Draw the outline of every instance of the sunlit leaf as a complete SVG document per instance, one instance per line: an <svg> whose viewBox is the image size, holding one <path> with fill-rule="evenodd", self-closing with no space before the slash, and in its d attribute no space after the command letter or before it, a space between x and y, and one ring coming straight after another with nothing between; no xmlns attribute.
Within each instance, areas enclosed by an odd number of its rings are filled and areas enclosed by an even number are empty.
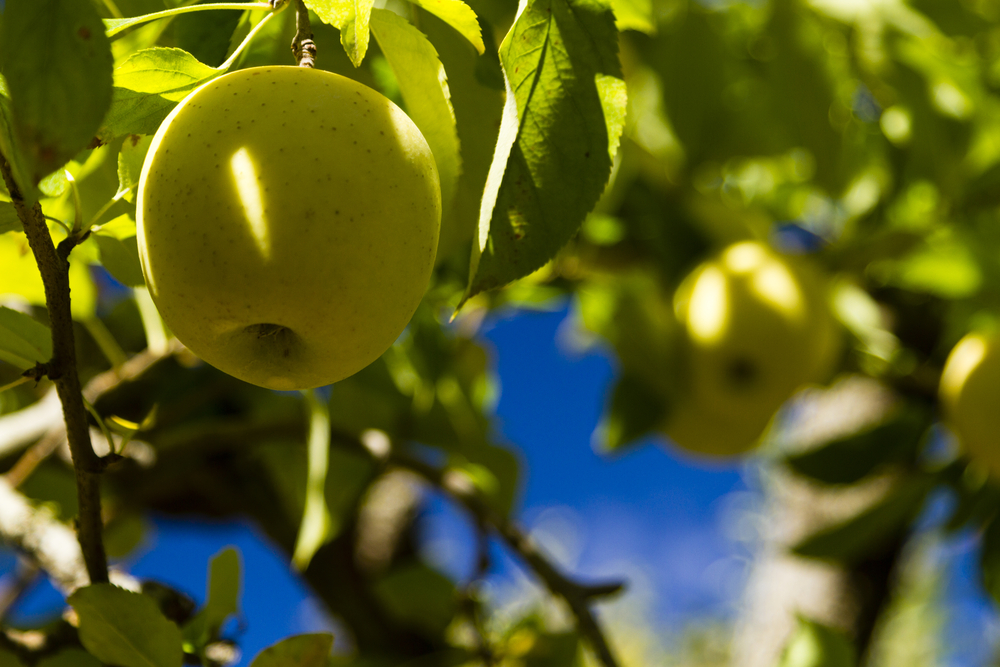
<svg viewBox="0 0 1000 667"><path fill-rule="evenodd" d="M116 137L127 135L153 134L175 105L201 84L221 74L219 70L203 64L187 52L176 48L153 47L136 52L114 70L114 92L110 110L99 132L102 141L109 142Z"/></svg>
<svg viewBox="0 0 1000 667"><path fill-rule="evenodd" d="M371 29L384 55L394 71L408 113L428 142L437 164L441 185L442 201L446 210L452 200L461 169L459 143L446 75L434 47L423 34L400 16L388 10L372 9Z"/></svg>
<svg viewBox="0 0 1000 667"><path fill-rule="evenodd" d="M48 361L52 355L52 345L51 332L49 328L29 315L4 307L0 306L0 359L22 369L32 368L36 363Z"/></svg>
<svg viewBox="0 0 1000 667"><path fill-rule="evenodd" d="M617 32L609 6L597 0L537 0L526 5L500 48L508 95L498 143L484 193L466 298L529 274L545 264L571 238L604 189L610 175L612 160L624 122L625 92L617 57Z"/></svg>
<svg viewBox="0 0 1000 667"><path fill-rule="evenodd" d="M305 0L306 6L315 12L323 22L335 27L341 31L341 42L348 56L355 67L359 67L366 54L369 42L370 34L369 24L374 0Z"/></svg>
<svg viewBox="0 0 1000 667"><path fill-rule="evenodd" d="M778 667L852 667L856 665L855 649L845 634L827 626L799 616L798 628L787 643Z"/></svg>
<svg viewBox="0 0 1000 667"><path fill-rule="evenodd" d="M0 234L10 231L23 231L22 224L19 218L16 210L14 206L11 202L0 202Z"/></svg>
<svg viewBox="0 0 1000 667"><path fill-rule="evenodd" d="M463 0L411 0L421 7L439 18L460 33L476 50L479 54L483 54L485 50L481 29L475 13Z"/></svg>

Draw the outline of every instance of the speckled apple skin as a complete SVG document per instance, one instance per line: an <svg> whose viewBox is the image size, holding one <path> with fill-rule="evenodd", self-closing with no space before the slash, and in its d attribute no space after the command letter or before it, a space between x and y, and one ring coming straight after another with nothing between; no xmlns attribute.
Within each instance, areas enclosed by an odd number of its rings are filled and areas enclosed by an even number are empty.
<svg viewBox="0 0 1000 667"><path fill-rule="evenodd" d="M404 112L379 93L352 80L326 71L294 67L262 67L232 72L202 86L175 108L156 132L140 176L137 209L139 252L146 283L163 319L179 340L203 360L242 380L272 389L289 390L328 385L355 373L379 357L403 331L421 301L433 268L441 218L439 180L433 156L423 136ZM256 197L259 206L255 224L245 202ZM249 181L244 168L242 192L236 173L250 163Z"/></svg>

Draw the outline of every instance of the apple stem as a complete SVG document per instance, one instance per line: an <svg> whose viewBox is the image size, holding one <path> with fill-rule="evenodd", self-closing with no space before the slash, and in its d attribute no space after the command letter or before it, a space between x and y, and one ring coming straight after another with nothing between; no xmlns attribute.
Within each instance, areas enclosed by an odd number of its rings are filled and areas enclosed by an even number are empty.
<svg viewBox="0 0 1000 667"><path fill-rule="evenodd" d="M315 68L316 46L313 40L313 34L310 23L308 9L305 4L304 0L296 0L296 33L293 39L291 47L299 67Z"/></svg>

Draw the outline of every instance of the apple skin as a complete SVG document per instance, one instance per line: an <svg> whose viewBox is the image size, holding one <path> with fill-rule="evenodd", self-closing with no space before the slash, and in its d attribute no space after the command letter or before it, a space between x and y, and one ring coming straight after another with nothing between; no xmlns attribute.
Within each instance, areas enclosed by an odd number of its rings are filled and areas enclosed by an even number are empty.
<svg viewBox="0 0 1000 667"><path fill-rule="evenodd" d="M138 183L137 214L140 259L149 291L163 319L179 340L206 362L242 380L271 389L288 390L328 385L355 373L379 357L404 330L425 293L434 264L442 213L437 167L424 137L404 112L378 92L347 78L326 71L296 67L257 67L230 73L201 86L174 109L155 134Z"/></svg>
<svg viewBox="0 0 1000 667"><path fill-rule="evenodd" d="M753 449L776 410L802 385L827 379L840 347L840 332L829 309L823 280L806 262L783 256L762 243L747 240L725 248L719 255L695 268L676 292L674 306L682 331L683 392L679 392L663 431L681 447L700 454L725 457Z"/></svg>
<svg viewBox="0 0 1000 667"><path fill-rule="evenodd" d="M975 332L964 336L950 353L945 363L939 385L939 399L945 421L955 434L962 449L973 459L983 464L993 477L1000 478L1000 362L1000 335Z"/></svg>

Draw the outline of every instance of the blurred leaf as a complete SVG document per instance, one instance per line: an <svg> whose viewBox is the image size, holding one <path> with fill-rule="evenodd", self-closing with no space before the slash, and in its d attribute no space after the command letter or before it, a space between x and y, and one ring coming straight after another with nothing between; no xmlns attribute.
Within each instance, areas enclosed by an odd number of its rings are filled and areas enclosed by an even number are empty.
<svg viewBox="0 0 1000 667"><path fill-rule="evenodd" d="M44 176L60 167L91 142L111 102L113 57L103 25L92 3L75 0L10 0L5 8L0 39L0 64L7 82L13 115L14 133L22 153L31 183L21 185L34 185Z"/></svg>
<svg viewBox="0 0 1000 667"><path fill-rule="evenodd" d="M45 305L45 296L40 274L24 235L16 233L0 234L0 296L11 294L16 295L35 305ZM81 250L78 246L70 256L70 285L72 297L71 307L74 318L80 320L87 319L93 315L96 304L96 291L88 269L85 263L78 261Z"/></svg>
<svg viewBox="0 0 1000 667"><path fill-rule="evenodd" d="M228 617L239 612L239 602L242 583L242 571L240 553L235 547L227 547L212 557L209 565L208 588L204 610L206 614L206 623L208 627L217 631Z"/></svg>
<svg viewBox="0 0 1000 667"><path fill-rule="evenodd" d="M787 643L778 667L853 667L857 665L855 647L844 634L827 626L800 616L798 620L798 628Z"/></svg>
<svg viewBox="0 0 1000 667"><path fill-rule="evenodd" d="M239 602L242 583L242 570L239 550L233 547L228 547L213 556L209 564L207 592L205 604L195 617L183 627L184 639L199 647L210 641L218 638L220 629L227 618L239 612Z"/></svg>
<svg viewBox="0 0 1000 667"><path fill-rule="evenodd" d="M656 34L657 29L652 0L611 0L618 29L622 31L627 30L635 30L650 35Z"/></svg>
<svg viewBox="0 0 1000 667"><path fill-rule="evenodd" d="M905 532L911 522L919 512L931 487L930 479L922 478L912 478L901 482L884 498L858 515L842 523L825 528L807 537L792 547L791 551L799 556L840 562L850 565L878 555Z"/></svg>
<svg viewBox="0 0 1000 667"><path fill-rule="evenodd" d="M105 525L103 540L108 557L113 560L125 558L140 545L151 527L142 514L126 511L117 514ZM75 516L75 512L67 518Z"/></svg>
<svg viewBox="0 0 1000 667"><path fill-rule="evenodd" d="M36 363L47 362L52 356L52 339L49 327L28 315L0 305L0 359L24 370L34 367Z"/></svg>
<svg viewBox="0 0 1000 667"><path fill-rule="evenodd" d="M0 234L12 231L24 231L16 210L12 202L0 202Z"/></svg>
<svg viewBox="0 0 1000 667"><path fill-rule="evenodd" d="M627 372L620 377L613 390L608 412L602 419L595 434L598 439L598 444L603 452L614 452L652 432L663 423L667 415L668 400L661 391L647 383L642 377Z"/></svg>
<svg viewBox="0 0 1000 667"><path fill-rule="evenodd" d="M439 636L451 622L457 610L456 593L454 583L436 570L420 563L396 568L378 580L373 589L389 613L406 624L420 629L432 636Z"/></svg>
<svg viewBox="0 0 1000 667"><path fill-rule="evenodd" d="M82 650L71 648L65 649L54 655L41 659L36 665L36 667L102 667L102 663L97 658Z"/></svg>
<svg viewBox="0 0 1000 667"><path fill-rule="evenodd" d="M80 641L89 652L104 662L124 667L181 667L183 660L180 631L175 624L165 618L154 600L144 595L127 591L110 584L94 584L77 590L66 600L78 614Z"/></svg>
<svg viewBox="0 0 1000 667"><path fill-rule="evenodd" d="M483 197L479 221L478 241L474 247L465 299L532 273L551 259L573 235L602 192L610 176L612 161L624 124L626 98L617 55L617 33L610 7L600 0L537 0L527 3L499 49L508 92L499 139Z"/></svg>
<svg viewBox="0 0 1000 667"><path fill-rule="evenodd" d="M461 159L454 111L451 104L447 77L433 45L421 32L396 13L382 9L373 9L371 15L371 29L383 54L395 73L408 114L423 134L433 153L439 171L443 209L450 207L461 170Z"/></svg>
<svg viewBox="0 0 1000 667"><path fill-rule="evenodd" d="M137 287L144 286L145 282L140 263L136 236L121 239L98 232L91 235L100 249L101 263L116 280L129 287Z"/></svg>
<svg viewBox="0 0 1000 667"><path fill-rule="evenodd" d="M24 664L15 654L11 653L5 649L0 649L0 667L24 667Z"/></svg>
<svg viewBox="0 0 1000 667"><path fill-rule="evenodd" d="M326 633L296 635L286 638L260 652L250 664L250 667L325 667L328 663L333 644L333 635Z"/></svg>
<svg viewBox="0 0 1000 667"><path fill-rule="evenodd" d="M884 465L895 463L906 463L914 460L927 430L931 424L931 418L925 411L913 406L907 406L894 413L889 420L855 434L834 440L816 449L792 455L786 458L786 463L798 473L827 484L854 484Z"/></svg>

